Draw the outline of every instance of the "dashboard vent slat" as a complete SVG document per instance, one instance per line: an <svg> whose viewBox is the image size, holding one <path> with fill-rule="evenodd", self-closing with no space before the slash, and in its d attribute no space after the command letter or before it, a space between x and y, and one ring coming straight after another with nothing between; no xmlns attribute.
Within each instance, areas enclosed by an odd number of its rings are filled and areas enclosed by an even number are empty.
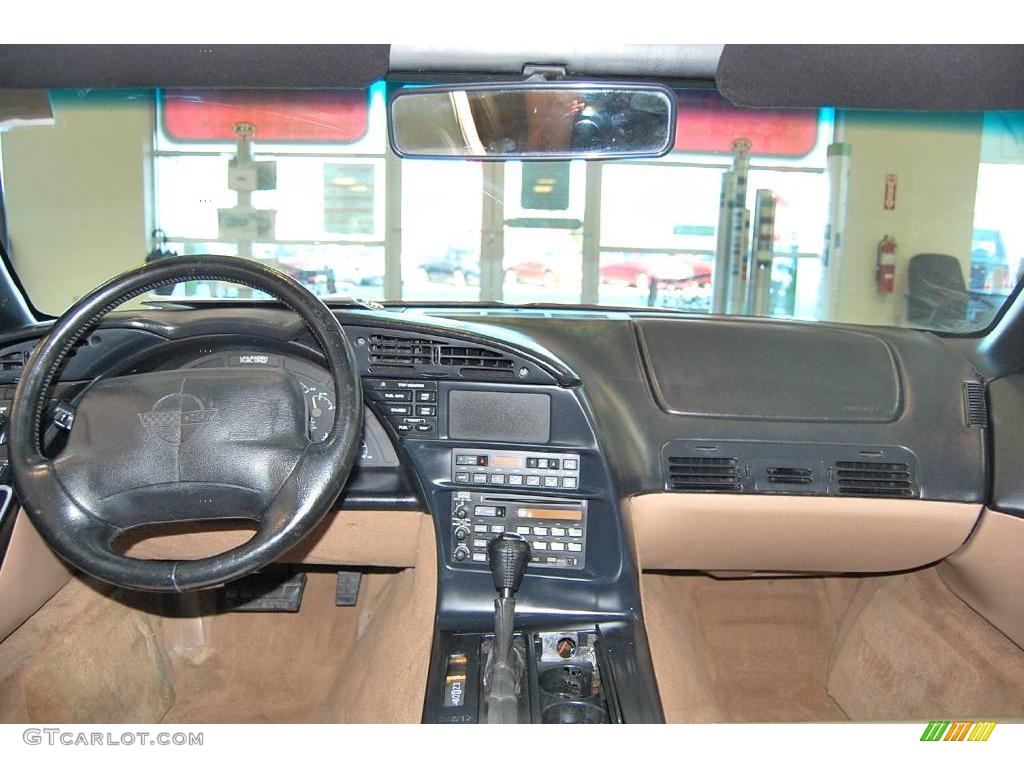
<svg viewBox="0 0 1024 768"><path fill-rule="evenodd" d="M738 492L742 490L739 462L735 457L693 457L672 456L668 458L668 485L671 490L682 491L731 491Z"/></svg>
<svg viewBox="0 0 1024 768"><path fill-rule="evenodd" d="M898 498L912 497L916 495L909 465L905 463L873 461L836 461L837 489L838 495L849 496Z"/></svg>
<svg viewBox="0 0 1024 768"><path fill-rule="evenodd" d="M435 350L439 344L428 339L379 335L370 335L369 361L372 365L401 366L431 365L435 363Z"/></svg>
<svg viewBox="0 0 1024 768"><path fill-rule="evenodd" d="M986 428L989 424L989 412L985 388L983 382L973 381L965 381L963 385L964 404L967 427L978 428Z"/></svg>
<svg viewBox="0 0 1024 768"><path fill-rule="evenodd" d="M805 467L769 467L767 470L767 478L769 483L773 484L796 485L808 485L812 483L814 479L812 470Z"/></svg>
<svg viewBox="0 0 1024 768"><path fill-rule="evenodd" d="M478 369L511 370L514 364L511 359L495 351L483 348L445 345L439 348L439 365Z"/></svg>

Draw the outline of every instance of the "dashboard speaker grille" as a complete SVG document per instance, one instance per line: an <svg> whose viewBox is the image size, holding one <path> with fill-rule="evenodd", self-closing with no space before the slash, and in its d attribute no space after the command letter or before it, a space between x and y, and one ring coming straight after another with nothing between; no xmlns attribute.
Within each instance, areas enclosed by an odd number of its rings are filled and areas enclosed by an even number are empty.
<svg viewBox="0 0 1024 768"><path fill-rule="evenodd" d="M963 384L965 414L967 426L975 428L986 428L989 423L989 412L985 388L983 382L973 381L968 381Z"/></svg>
<svg viewBox="0 0 1024 768"><path fill-rule="evenodd" d="M735 457L696 457L668 456L668 485L671 490L684 491L729 491L738 492L742 490L739 463Z"/></svg>
<svg viewBox="0 0 1024 768"><path fill-rule="evenodd" d="M836 469L838 494L844 496L900 498L915 496L914 486L909 466L905 463L862 461L837 461L835 465Z"/></svg>

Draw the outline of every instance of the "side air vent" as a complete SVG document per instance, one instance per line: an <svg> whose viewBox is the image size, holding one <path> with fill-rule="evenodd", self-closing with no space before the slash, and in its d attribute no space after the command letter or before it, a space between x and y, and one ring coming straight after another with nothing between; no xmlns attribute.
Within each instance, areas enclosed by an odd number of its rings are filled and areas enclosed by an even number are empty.
<svg viewBox="0 0 1024 768"><path fill-rule="evenodd" d="M668 489L679 491L703 491L738 492L742 490L739 462L735 457L694 457L668 456Z"/></svg>
<svg viewBox="0 0 1024 768"><path fill-rule="evenodd" d="M7 373L13 373L17 374L21 372L31 352L25 350L21 350L3 355L0 359L0 371Z"/></svg>
<svg viewBox="0 0 1024 768"><path fill-rule="evenodd" d="M483 348L445 345L439 348L439 365L478 369L503 370L511 371L514 365L513 360L495 351Z"/></svg>
<svg viewBox="0 0 1024 768"><path fill-rule="evenodd" d="M967 426L975 428L986 428L989 423L989 412L985 388L983 382L973 381L963 382L964 407Z"/></svg>
<svg viewBox="0 0 1024 768"><path fill-rule="evenodd" d="M788 485L809 485L814 481L812 469L804 467L768 467L767 472L767 480L769 484Z"/></svg>
<svg viewBox="0 0 1024 768"><path fill-rule="evenodd" d="M398 337L382 335L370 335L369 364L376 366L409 367L434 364L435 350L437 343L427 339Z"/></svg>
<svg viewBox="0 0 1024 768"><path fill-rule="evenodd" d="M905 463L866 461L837 461L835 465L836 469L838 495L845 496L901 498L915 496L914 487L909 465Z"/></svg>

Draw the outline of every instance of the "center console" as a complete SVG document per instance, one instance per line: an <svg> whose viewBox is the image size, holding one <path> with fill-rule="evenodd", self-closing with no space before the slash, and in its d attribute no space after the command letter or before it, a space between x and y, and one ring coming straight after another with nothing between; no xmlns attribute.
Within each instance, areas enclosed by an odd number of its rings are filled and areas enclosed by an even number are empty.
<svg viewBox="0 0 1024 768"><path fill-rule="evenodd" d="M541 364L537 348L529 354L426 335L347 328L363 368L367 404L390 431L433 518L438 546L437 614L423 721L455 723L498 722L573 723L598 722L658 722L663 719L640 613L638 576L614 478L604 457L579 380L553 362ZM513 587L498 579L514 552L522 566Z"/></svg>

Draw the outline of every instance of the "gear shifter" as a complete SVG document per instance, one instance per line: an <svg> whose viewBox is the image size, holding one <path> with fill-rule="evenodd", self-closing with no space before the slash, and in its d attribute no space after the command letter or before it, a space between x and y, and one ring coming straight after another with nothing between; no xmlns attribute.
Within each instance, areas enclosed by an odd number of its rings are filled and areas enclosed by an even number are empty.
<svg viewBox="0 0 1024 768"><path fill-rule="evenodd" d="M495 633L485 672L484 687L486 695L488 723L517 723L519 689L525 665L523 657L513 650L515 595L520 586L531 555L531 548L525 540L513 534L502 534L488 543L489 565L498 597L495 601Z"/></svg>

